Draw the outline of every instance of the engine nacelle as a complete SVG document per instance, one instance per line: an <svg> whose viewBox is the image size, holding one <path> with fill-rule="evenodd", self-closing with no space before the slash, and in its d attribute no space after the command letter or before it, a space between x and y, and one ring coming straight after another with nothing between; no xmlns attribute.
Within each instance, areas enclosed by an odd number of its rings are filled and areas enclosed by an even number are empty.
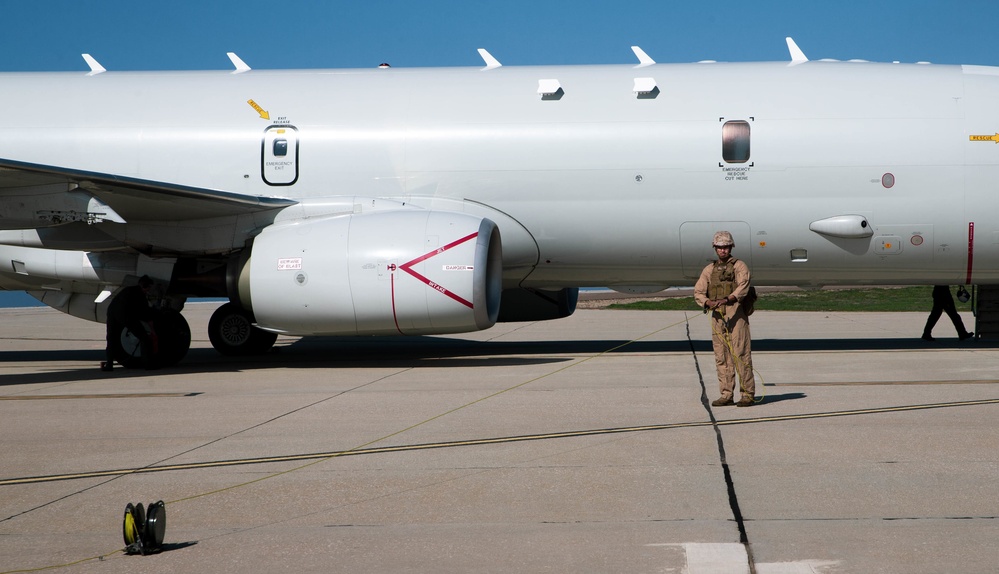
<svg viewBox="0 0 999 574"><path fill-rule="evenodd" d="M269 331L300 335L415 335L466 332L490 328L497 320L501 294L502 252L499 231L492 221L465 214L413 209L305 220L269 226L254 239L248 260L238 274L238 300L252 311L258 326Z"/></svg>

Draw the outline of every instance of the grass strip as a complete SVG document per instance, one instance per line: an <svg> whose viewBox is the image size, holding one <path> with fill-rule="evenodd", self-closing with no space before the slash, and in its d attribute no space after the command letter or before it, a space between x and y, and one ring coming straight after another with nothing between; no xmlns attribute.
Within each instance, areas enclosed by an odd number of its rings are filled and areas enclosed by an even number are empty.
<svg viewBox="0 0 999 574"><path fill-rule="evenodd" d="M877 312L900 312L904 311L929 312L932 307L932 286L912 286L910 287L890 287L845 289L799 290L768 292L760 292L755 308L759 310L778 311ZM606 308L613 309L644 310L698 310L691 295L687 297L672 297L626 303L611 304ZM955 298L955 302L959 312L971 312L971 302L962 303Z"/></svg>

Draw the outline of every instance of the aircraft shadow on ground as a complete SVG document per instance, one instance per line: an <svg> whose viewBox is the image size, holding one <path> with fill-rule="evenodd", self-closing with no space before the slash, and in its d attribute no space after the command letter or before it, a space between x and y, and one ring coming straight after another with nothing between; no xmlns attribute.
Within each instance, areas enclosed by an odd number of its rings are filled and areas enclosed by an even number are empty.
<svg viewBox="0 0 999 574"><path fill-rule="evenodd" d="M110 377L175 375L186 373L236 372L272 368L321 368L340 369L381 367L394 368L463 368L537 365L568 362L571 358L552 355L564 355L688 353L693 349L698 353L711 353L711 342L706 340L645 341L603 340L508 342L496 341L475 341L436 337L309 337L276 347L266 354L248 357L226 357L209 348L194 348L178 366L150 371L117 367L113 373L102 373L98 367L104 356L104 350L44 350L0 352L0 386L106 379ZM871 351L922 351L965 348L984 349L999 348L999 340L953 341L942 339L930 343L917 338L875 339L760 339L753 342L754 352ZM60 361L92 363L93 367L29 373L2 373L4 362L39 363Z"/></svg>

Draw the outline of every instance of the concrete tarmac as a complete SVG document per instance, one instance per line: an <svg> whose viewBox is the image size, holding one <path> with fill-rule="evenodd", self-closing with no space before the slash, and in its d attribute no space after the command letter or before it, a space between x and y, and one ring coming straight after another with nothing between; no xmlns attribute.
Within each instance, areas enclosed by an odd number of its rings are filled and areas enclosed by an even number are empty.
<svg viewBox="0 0 999 574"><path fill-rule="evenodd" d="M749 408L707 406L718 394L708 320L702 313L582 310L562 321L502 324L484 332L446 337L280 339L271 354L240 359L220 357L211 347L204 331L214 304L191 304L185 310L195 341L180 366L156 371L116 369L102 374L104 327L42 308L0 310L0 573L67 565L66 572L630 572L802 574L807 573L985 573L999 570L999 345L989 341L958 342L949 324L938 324L935 344L919 340L925 313L757 312L752 318L755 365L763 401ZM122 515L127 503L166 501L166 527L163 551L147 557L123 554Z"/></svg>

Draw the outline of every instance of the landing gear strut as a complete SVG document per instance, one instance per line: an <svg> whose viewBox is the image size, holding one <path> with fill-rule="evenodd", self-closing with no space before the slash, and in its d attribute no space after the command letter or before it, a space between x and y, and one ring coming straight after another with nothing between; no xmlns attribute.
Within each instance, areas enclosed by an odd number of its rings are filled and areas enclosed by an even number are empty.
<svg viewBox="0 0 999 574"><path fill-rule="evenodd" d="M253 325L254 319L251 313L232 303L227 303L216 309L209 322L208 331L210 340L214 348L222 354L230 356L244 356L264 353L272 347L277 338L276 334L258 328Z"/></svg>

